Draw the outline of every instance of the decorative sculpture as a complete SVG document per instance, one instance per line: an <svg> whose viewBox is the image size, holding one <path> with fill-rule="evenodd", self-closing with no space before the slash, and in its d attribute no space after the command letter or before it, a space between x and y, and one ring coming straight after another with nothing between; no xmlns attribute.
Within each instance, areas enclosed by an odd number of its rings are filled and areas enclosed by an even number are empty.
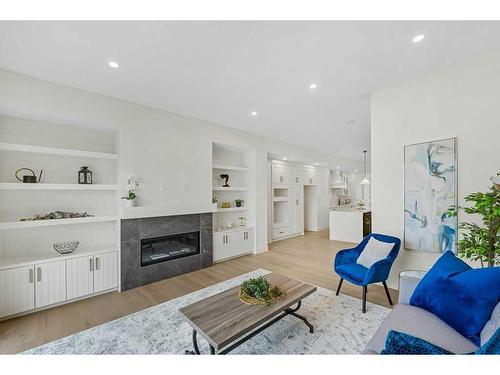
<svg viewBox="0 0 500 375"><path fill-rule="evenodd" d="M221 179L225 180L222 186L223 187L229 187L228 181L229 179L229 175L227 174L221 174L220 177Z"/></svg>

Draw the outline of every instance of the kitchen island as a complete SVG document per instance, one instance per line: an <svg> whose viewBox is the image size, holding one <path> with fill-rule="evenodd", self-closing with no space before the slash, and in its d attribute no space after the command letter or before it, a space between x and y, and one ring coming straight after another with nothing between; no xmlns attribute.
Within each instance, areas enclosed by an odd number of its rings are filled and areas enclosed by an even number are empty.
<svg viewBox="0 0 500 375"><path fill-rule="evenodd" d="M367 235L371 232L371 211L369 208L343 207L335 207L329 209L329 217L330 239L331 240L350 242L359 243Z"/></svg>

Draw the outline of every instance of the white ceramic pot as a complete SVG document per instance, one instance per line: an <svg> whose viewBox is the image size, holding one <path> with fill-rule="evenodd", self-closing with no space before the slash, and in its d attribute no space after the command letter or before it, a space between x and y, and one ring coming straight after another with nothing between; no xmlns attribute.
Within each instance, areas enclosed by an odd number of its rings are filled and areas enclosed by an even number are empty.
<svg viewBox="0 0 500 375"><path fill-rule="evenodd" d="M135 207L136 199L124 199L124 206L127 207Z"/></svg>

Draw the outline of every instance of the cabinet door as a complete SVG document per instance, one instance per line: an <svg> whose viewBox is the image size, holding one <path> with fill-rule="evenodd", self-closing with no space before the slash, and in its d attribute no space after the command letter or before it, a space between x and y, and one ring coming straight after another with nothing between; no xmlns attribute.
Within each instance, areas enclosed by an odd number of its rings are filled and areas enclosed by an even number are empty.
<svg viewBox="0 0 500 375"><path fill-rule="evenodd" d="M295 192L295 233L302 233L304 230L304 190L303 186L297 186Z"/></svg>
<svg viewBox="0 0 500 375"><path fill-rule="evenodd" d="M35 265L35 307L37 308L61 302L66 300L66 269L65 260L50 262Z"/></svg>
<svg viewBox="0 0 500 375"><path fill-rule="evenodd" d="M292 234L297 233L296 222L296 192L299 186L298 185L294 185L289 188L288 210L289 216L288 220L289 226L289 233Z"/></svg>
<svg viewBox="0 0 500 375"><path fill-rule="evenodd" d="M226 234L214 234L213 237L213 257L214 261L218 261L224 259L226 256Z"/></svg>
<svg viewBox="0 0 500 375"><path fill-rule="evenodd" d="M254 231L253 229L250 229L240 232L241 240L240 245L240 249L239 253L241 254L246 253L253 252L254 248Z"/></svg>
<svg viewBox="0 0 500 375"><path fill-rule="evenodd" d="M22 267L0 271L0 317L7 316L23 312L34 308L34 266Z"/></svg>
<svg viewBox="0 0 500 375"><path fill-rule="evenodd" d="M287 166L277 164L273 164L272 167L272 181L273 185L285 184L289 184L289 174L290 176L289 167Z"/></svg>
<svg viewBox="0 0 500 375"><path fill-rule="evenodd" d="M101 254L94 256L94 293L118 287L118 261L117 252L111 252L109 253Z"/></svg>
<svg viewBox="0 0 500 375"><path fill-rule="evenodd" d="M293 180L292 183L301 185L304 184L304 169L299 167L295 167L297 168L294 168Z"/></svg>
<svg viewBox="0 0 500 375"><path fill-rule="evenodd" d="M304 170L304 185L316 185L317 183L317 179L316 175L315 170L307 168L305 169Z"/></svg>
<svg viewBox="0 0 500 375"><path fill-rule="evenodd" d="M87 256L66 260L66 274L67 296L68 300L81 297L87 295L92 294L94 290L93 272L94 272L94 256Z"/></svg>

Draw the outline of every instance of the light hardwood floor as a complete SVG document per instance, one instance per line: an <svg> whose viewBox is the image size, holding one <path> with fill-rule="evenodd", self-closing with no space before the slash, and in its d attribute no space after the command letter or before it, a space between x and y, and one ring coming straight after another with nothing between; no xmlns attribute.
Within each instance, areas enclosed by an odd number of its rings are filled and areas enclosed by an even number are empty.
<svg viewBox="0 0 500 375"><path fill-rule="evenodd" d="M308 232L304 235L276 242L270 245L269 251L256 255L249 255L217 264L213 267L186 274L120 293L113 292L12 319L0 322L0 353L17 353L118 318L177 297L260 268L275 272L328 289L336 290L339 279L333 271L332 266L335 255L340 249L351 247L352 244L328 240L328 230L320 232ZM389 307L384 291L381 286L374 285L369 287L368 301ZM344 281L341 293L361 298L361 288ZM391 290L392 299L397 300L397 291Z"/></svg>

